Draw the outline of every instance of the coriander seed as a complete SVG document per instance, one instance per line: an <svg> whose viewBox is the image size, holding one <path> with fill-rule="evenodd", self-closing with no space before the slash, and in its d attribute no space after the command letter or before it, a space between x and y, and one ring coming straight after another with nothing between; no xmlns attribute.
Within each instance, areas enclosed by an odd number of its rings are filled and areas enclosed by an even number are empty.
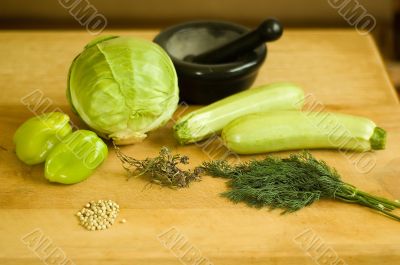
<svg viewBox="0 0 400 265"><path fill-rule="evenodd" d="M117 216L119 212L119 205L114 202L110 200L98 200L97 202L93 201L86 204L84 208L75 215L78 217L80 224L88 230L92 231L97 230L104 230L109 228L114 223Z"/></svg>

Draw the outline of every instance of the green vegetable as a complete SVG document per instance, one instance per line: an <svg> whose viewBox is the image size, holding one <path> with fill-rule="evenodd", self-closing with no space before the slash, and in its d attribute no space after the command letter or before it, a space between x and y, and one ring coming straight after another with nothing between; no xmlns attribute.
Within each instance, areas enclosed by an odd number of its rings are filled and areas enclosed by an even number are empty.
<svg viewBox="0 0 400 265"><path fill-rule="evenodd" d="M254 154L268 152L288 150L322 148L332 148L344 150L350 150L362 152L374 149L384 149L386 141L386 132L381 128L376 126L374 122L366 118L340 114L316 112L284 111L261 113L244 116L233 121L225 127L222 132L222 137L227 147L231 150L239 154Z"/></svg>
<svg viewBox="0 0 400 265"><path fill-rule="evenodd" d="M175 137L180 144L185 144L197 142L220 132L224 126L233 120L241 116L252 113L274 110L295 110L303 108L304 94L301 88L291 83L273 83L271 84L262 86L244 91L213 103L207 106L194 111L184 116L178 120L174 127Z"/></svg>
<svg viewBox="0 0 400 265"><path fill-rule="evenodd" d="M14 135L13 140L16 146L16 153L18 158L25 163L29 165L32 165L44 162L51 149L61 141L66 136L72 132L72 129L69 123L69 117L63 113L57 112L52 112L37 116L32 118L23 123L17 130Z"/></svg>
<svg viewBox="0 0 400 265"><path fill-rule="evenodd" d="M251 206L258 207L268 207L272 209L279 208L284 210L283 213L296 211L321 199L333 199L365 206L380 212L400 222L400 217L393 214L391 211L400 207L400 203L372 195L359 190L352 185L342 181L336 170L331 168L323 161L315 159L311 154L305 152L292 155L288 158L267 157L263 160L255 160L235 165L231 165L224 161L213 161L203 163L202 168L208 174L215 177L222 177L230 180L229 185L230 190L222 194L237 204L239 202L244 202Z"/></svg>
<svg viewBox="0 0 400 265"><path fill-rule="evenodd" d="M93 132L85 130L78 130L64 138L62 142L55 146L48 156L45 163L45 176L49 181L67 184L73 184L85 180L105 159L107 157L108 151L106 144Z"/></svg>
<svg viewBox="0 0 400 265"><path fill-rule="evenodd" d="M146 137L148 132L161 126L169 120L176 109L179 97L176 73L172 62L164 50L156 44L146 40L128 37L102 37L95 39L86 46L81 54L74 59L69 71L67 95L73 108L86 123L103 137L113 139L116 144L127 144L141 141Z"/></svg>

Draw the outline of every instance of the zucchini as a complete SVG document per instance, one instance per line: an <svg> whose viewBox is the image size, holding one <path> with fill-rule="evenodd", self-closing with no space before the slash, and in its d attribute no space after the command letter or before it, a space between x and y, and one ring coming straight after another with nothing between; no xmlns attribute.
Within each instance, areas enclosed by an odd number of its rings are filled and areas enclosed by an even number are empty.
<svg viewBox="0 0 400 265"><path fill-rule="evenodd" d="M384 149L386 141L386 132L381 128L376 126L374 122L366 118L348 115L325 112L275 111L277 112L260 113L247 115L237 119L228 124L222 131L222 138L227 147L231 150L239 154L254 154L278 151L304 149L332 149L349 150L361 152L372 150Z"/></svg>
<svg viewBox="0 0 400 265"><path fill-rule="evenodd" d="M297 110L302 108L304 103L304 91L295 84L284 82L277 82L244 91L228 97L196 110L180 118L173 128L175 137L180 144L184 144L193 143L204 139L221 132L223 127L233 120L244 115L259 112L263 112L273 110Z"/></svg>

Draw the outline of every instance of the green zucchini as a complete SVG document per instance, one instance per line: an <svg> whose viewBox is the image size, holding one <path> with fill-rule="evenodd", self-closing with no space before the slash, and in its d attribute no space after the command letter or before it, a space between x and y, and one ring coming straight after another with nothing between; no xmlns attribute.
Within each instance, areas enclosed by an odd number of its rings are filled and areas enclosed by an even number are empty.
<svg viewBox="0 0 400 265"><path fill-rule="evenodd" d="M190 113L180 118L173 127L175 137L180 144L184 144L193 143L209 137L215 134L219 134L223 127L233 120L244 115L259 112L263 112L273 110L297 110L303 108L304 98L304 91L295 84L284 82L278 82L254 88L241 92L218 101Z"/></svg>
<svg viewBox="0 0 400 265"><path fill-rule="evenodd" d="M229 149L239 154L254 154L278 151L304 149L335 149L356 151L360 152L372 150L384 149L386 141L386 132L381 128L376 126L374 122L366 118L348 115L325 112L278 111L273 112L252 114L244 116L234 120L225 127L222 132L222 137L224 142Z"/></svg>

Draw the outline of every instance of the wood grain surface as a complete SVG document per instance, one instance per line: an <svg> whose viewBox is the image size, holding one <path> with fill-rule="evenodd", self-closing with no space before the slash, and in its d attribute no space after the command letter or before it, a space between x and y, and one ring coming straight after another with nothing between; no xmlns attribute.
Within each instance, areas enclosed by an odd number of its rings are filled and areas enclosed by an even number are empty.
<svg viewBox="0 0 400 265"><path fill-rule="evenodd" d="M141 178L128 180L113 150L103 165L87 180L79 184L68 186L51 184L43 178L43 166L26 166L15 157L12 135L19 125L34 114L23 103L27 95L37 90L50 102L47 112L59 108L71 116L73 123L82 128L86 128L69 109L65 96L66 73L73 58L92 37L84 31L0 31L0 38L0 140L0 264L217 264L395 264L400 264L400 224L366 208L334 201L322 201L293 214L281 215L279 210L253 209L241 204L234 204L218 195L226 189L225 180L207 177L186 189L174 190L153 185ZM268 59L259 73L256 84L282 80L296 82L330 110L369 117L388 131L388 142L386 150L363 154L317 151L311 152L338 169L344 180L357 186L363 190L393 199L400 198L400 109L397 98L389 81L378 52L371 38L359 35L354 31L332 30L287 30L283 38L269 46ZM174 152L190 155L191 166L195 166L206 160L219 157L224 151L216 145L204 145L178 146L172 135L171 123L155 131L141 144L123 147L123 151L138 158L156 155L162 145L169 146ZM83 229L74 215L88 200L113 199L122 206L118 219L127 219L125 225L118 222L107 231L89 232ZM157 31L135 31L108 32L152 39ZM178 109L175 118L192 109ZM255 156L242 156L241 160L251 159ZM182 239L173 246L173 238Z"/></svg>

